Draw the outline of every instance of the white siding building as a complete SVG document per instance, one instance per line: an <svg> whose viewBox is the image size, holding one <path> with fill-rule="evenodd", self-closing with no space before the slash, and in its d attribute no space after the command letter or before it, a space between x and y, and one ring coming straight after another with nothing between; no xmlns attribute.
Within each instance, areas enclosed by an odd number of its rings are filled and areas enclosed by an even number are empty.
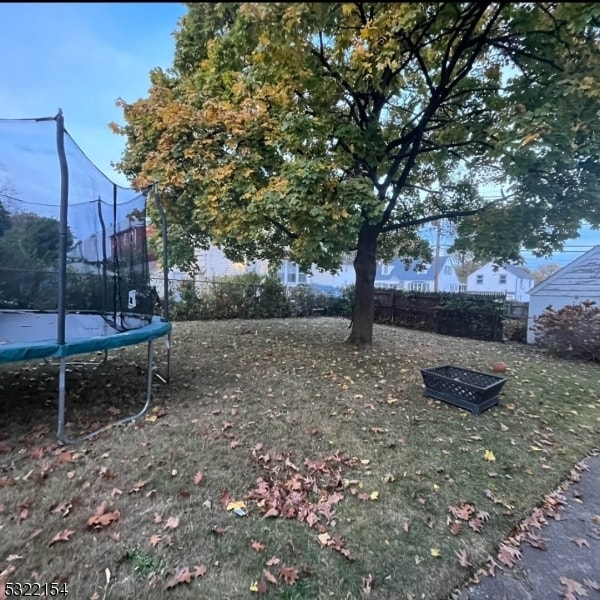
<svg viewBox="0 0 600 600"><path fill-rule="evenodd" d="M530 290L527 339L528 343L535 343L535 337L531 329L536 318L549 306L556 310L571 304L578 304L586 300L596 301L600 306L600 244L576 259Z"/></svg>
<svg viewBox="0 0 600 600"><path fill-rule="evenodd" d="M456 274L452 260L450 256L442 256L422 270L417 271L418 260L412 261L407 270L402 259L397 259L390 263L380 263L377 267L375 279L375 287L410 291L427 292L433 292L436 288L436 276L437 278L437 292L460 292L464 290Z"/></svg>
<svg viewBox="0 0 600 600"><path fill-rule="evenodd" d="M494 270L494 262L489 262L475 271L467 277L467 292L471 292L475 293L479 292L502 293L506 294L507 299L522 302L529 302L529 290L534 287L534 277L519 267L508 265L504 265Z"/></svg>

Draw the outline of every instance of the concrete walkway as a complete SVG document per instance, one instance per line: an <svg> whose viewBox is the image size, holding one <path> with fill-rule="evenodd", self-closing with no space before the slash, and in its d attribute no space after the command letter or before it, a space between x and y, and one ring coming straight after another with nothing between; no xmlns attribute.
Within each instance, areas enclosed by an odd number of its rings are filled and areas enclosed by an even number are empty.
<svg viewBox="0 0 600 600"><path fill-rule="evenodd" d="M494 577L486 576L477 584L464 589L458 596L458 600L583 600L600 600L600 454L586 459L582 464L589 468L583 471L579 482L571 484L564 494L566 503L561 512L561 520L550 519L538 534L546 541L547 550L539 550L524 542L520 549L522 557L514 568L501 570L497 569Z"/></svg>

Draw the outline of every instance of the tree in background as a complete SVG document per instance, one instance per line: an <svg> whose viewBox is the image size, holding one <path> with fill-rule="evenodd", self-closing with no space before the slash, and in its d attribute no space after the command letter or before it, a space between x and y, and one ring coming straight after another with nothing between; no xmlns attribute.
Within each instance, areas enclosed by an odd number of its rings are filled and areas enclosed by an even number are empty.
<svg viewBox="0 0 600 600"><path fill-rule="evenodd" d="M0 287L0 300L5 307L17 306L21 308L28 308L54 306L56 302L56 273L58 268L59 248L59 221L53 218L40 216L34 213L12 213L7 212L7 226L0 237L0 263L2 267L2 279ZM40 290L44 283L48 283L46 292L47 298L40 297ZM73 241L72 232L68 231L67 248L71 248ZM0 222L2 219L2 211L0 211Z"/></svg>
<svg viewBox="0 0 600 600"><path fill-rule="evenodd" d="M549 277L556 272L561 269L560 265L553 263L548 263L540 266L531 272L534 279L536 285L547 279Z"/></svg>
<svg viewBox="0 0 600 600"><path fill-rule="evenodd" d="M368 344L372 341L374 282L377 258L388 260L395 256L430 258L430 247L419 238L418 227L441 218L459 224L455 250L472 250L477 260L519 261L522 245L544 256L575 235L583 218L600 226L596 192L600 170L600 137L593 133L600 105L600 67L597 29L600 6L589 3L421 3L190 3L177 33L173 69L152 71L149 97L130 103L120 100L126 125L112 127L128 141L119 168L140 187L158 179L169 218L178 235L172 242L178 262L191 261L191 248L214 242L233 260L262 259L278 262L287 256L306 268L313 262L326 271L339 268L342 254L355 251L356 293L349 343ZM480 193L481 185L508 186L500 198L485 198Z"/></svg>

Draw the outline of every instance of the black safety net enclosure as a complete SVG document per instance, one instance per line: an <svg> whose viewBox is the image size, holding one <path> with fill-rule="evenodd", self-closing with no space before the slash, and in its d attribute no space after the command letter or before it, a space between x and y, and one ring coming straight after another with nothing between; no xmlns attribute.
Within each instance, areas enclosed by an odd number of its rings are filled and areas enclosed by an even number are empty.
<svg viewBox="0 0 600 600"><path fill-rule="evenodd" d="M151 231L146 212L147 194L120 186L108 179L85 155L65 129L63 138L65 157L68 171L66 184L68 196L65 232L60 232L62 187L60 158L57 147L57 122L53 119L0 120L0 309L59 311L61 234L66 239L64 301L66 311L94 312L105 316L115 328L124 329L139 326L148 321L153 313L155 300L150 287L149 268L148 236Z"/></svg>
<svg viewBox="0 0 600 600"><path fill-rule="evenodd" d="M166 249L166 224L159 202L157 185L142 191L118 185L100 171L81 149L66 129L61 111L54 117L14 120L0 119L0 363L37 359L59 359L59 438L64 442L65 408L65 370L67 357L88 352L103 351L144 342L148 344L148 375L146 404L142 412L119 422L135 419L146 411L151 400L152 344L157 337L168 336L168 367L170 371L170 324L167 318L154 315L159 296L150 284L150 266L157 258L149 250L149 238L153 235L162 236L162 247ZM159 217L154 223L149 217L148 203L154 201ZM163 316L168 318L168 290L164 290Z"/></svg>

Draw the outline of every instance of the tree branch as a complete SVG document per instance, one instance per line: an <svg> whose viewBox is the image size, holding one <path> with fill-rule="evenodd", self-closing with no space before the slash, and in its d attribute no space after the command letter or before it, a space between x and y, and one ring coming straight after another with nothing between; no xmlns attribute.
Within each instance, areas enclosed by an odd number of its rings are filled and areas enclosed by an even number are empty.
<svg viewBox="0 0 600 600"><path fill-rule="evenodd" d="M263 215L264 218L273 225L283 232L292 239L298 239L299 235L294 233L284 225L280 223L271 217L266 215Z"/></svg>
<svg viewBox="0 0 600 600"><path fill-rule="evenodd" d="M451 219L475 215L480 213L492 206L506 199L505 196L489 203L483 207L468 210L447 212L417 219L413 219L381 228L381 233L398 230L404 228L424 224L432 221L444 219Z"/></svg>

